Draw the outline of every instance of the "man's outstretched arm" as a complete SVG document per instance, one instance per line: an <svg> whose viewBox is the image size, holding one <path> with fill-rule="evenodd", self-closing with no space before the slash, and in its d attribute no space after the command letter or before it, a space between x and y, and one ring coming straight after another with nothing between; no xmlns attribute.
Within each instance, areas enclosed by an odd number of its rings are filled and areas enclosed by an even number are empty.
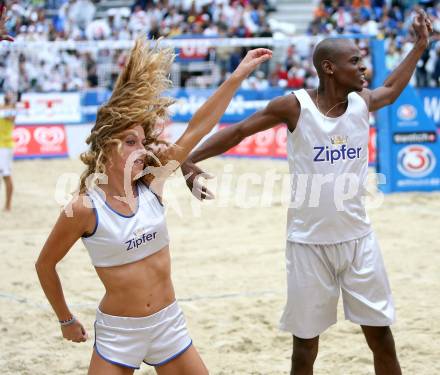
<svg viewBox="0 0 440 375"><path fill-rule="evenodd" d="M276 98L269 103L265 109L257 112L248 118L236 124L227 127L219 131L210 137L188 156L187 160L181 165L182 172L186 179L186 183L194 195L199 199L212 198L213 196L207 189L196 182L198 176L203 176L204 172L194 164L196 163L221 154L240 143L246 137L271 128L281 123L286 123L291 131L293 130L299 113L299 105L296 99L293 95L289 95Z"/></svg>
<svg viewBox="0 0 440 375"><path fill-rule="evenodd" d="M188 162L196 163L221 154L240 143L246 137L271 128L281 123L286 123L291 120L294 112L294 108L290 108L290 112L288 107L295 107L291 104L297 99L292 100L288 95L273 99L263 110L257 112L246 119L236 124L227 127L219 131L210 137L195 150L191 153L187 159Z"/></svg>
<svg viewBox="0 0 440 375"><path fill-rule="evenodd" d="M414 46L405 58L387 78L384 83L383 86L371 91L366 89L363 90L362 94L369 104L369 111L375 111L385 106L393 103L399 96L403 90L408 84L420 58L427 47L429 42L429 37L432 32L432 24L428 17L424 11L419 11L412 24L416 39Z"/></svg>

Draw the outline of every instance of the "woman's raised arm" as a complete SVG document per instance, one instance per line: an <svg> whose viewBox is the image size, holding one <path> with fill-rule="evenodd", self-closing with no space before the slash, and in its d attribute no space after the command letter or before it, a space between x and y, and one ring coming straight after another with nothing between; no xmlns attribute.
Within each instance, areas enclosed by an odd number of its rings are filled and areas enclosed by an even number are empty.
<svg viewBox="0 0 440 375"><path fill-rule="evenodd" d="M182 136L177 140L176 144L170 147L168 157L169 160L174 160L181 164L187 157L191 151L205 135L209 133L222 117L234 95L244 79L262 63L268 60L272 57L272 51L264 48L257 48L259 49L250 50L233 73L196 112L190 121L187 128Z"/></svg>

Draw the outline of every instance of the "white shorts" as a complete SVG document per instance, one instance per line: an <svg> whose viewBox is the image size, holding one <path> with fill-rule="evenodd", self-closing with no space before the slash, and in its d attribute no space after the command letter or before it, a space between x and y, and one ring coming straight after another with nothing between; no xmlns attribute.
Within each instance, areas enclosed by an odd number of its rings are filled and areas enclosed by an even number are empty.
<svg viewBox="0 0 440 375"><path fill-rule="evenodd" d="M286 251L287 285L287 302L280 323L280 329L290 332L297 337L306 339L316 337L337 321L337 307L340 290L342 291L345 318L359 325L376 326L390 326L395 320L395 310L388 280L380 250L374 232L362 238L337 244L325 245L317 245L287 242Z"/></svg>
<svg viewBox="0 0 440 375"><path fill-rule="evenodd" d="M184 315L178 304L175 302L160 311L147 317L126 317L114 316L103 313L98 309L96 314L95 331L95 343L94 347L98 355L108 362L125 367L139 369L142 362L152 366L161 366L183 353L191 346L192 342L187 330Z"/></svg>
<svg viewBox="0 0 440 375"><path fill-rule="evenodd" d="M11 175L13 156L13 149L11 148L0 148L0 176L9 176Z"/></svg>

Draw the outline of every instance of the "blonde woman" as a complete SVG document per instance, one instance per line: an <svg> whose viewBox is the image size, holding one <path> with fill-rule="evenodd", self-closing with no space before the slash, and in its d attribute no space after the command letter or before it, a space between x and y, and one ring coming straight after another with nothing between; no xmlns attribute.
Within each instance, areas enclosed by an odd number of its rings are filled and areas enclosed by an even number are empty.
<svg viewBox="0 0 440 375"><path fill-rule="evenodd" d="M174 55L168 50L150 49L144 39L137 39L126 66L118 79L109 102L99 109L96 123L87 142L91 149L81 156L87 167L81 178L79 194L70 206L70 212L65 210L61 213L38 258L36 268L43 289L59 320L63 337L74 342L85 342L88 336L83 326L70 310L64 298L61 284L55 267L80 237L90 255L93 264L106 292L97 309L95 327L95 343L88 374L122 375L131 374L144 362L154 367L158 375L200 375L209 373L187 333L184 316L176 301L170 274L170 262L169 241L162 203L151 189L152 174L139 178L146 167L158 167L158 162L170 165L168 161L175 161L174 168L184 161L191 150L218 122L241 83L258 65L271 57L271 50L257 49L249 52L235 71L202 106L195 114L183 135L172 146L158 140L160 132L157 125L164 117L172 100L160 96L170 85L168 74ZM95 178L96 173L106 176L104 180Z"/></svg>

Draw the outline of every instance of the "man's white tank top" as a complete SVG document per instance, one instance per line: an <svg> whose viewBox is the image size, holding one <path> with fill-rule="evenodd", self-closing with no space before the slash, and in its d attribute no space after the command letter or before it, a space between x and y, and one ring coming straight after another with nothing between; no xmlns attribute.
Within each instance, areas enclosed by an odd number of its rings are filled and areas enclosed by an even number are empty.
<svg viewBox="0 0 440 375"><path fill-rule="evenodd" d="M122 215L109 206L103 196L96 190L92 190L88 194L93 204L96 217L96 225L93 233L87 236L83 236L82 240L89 253L93 265L97 267L108 267L131 263L142 259L160 250L169 244L169 239L166 222L164 208L155 194L142 183L138 181L137 185L138 193L138 205L136 211L130 216Z"/></svg>
<svg viewBox="0 0 440 375"><path fill-rule="evenodd" d="M289 167L292 180L292 192L287 224L287 239L294 242L317 244L333 244L360 238L371 232L371 226L364 206L368 169L369 114L365 101L359 94L353 92L348 95L348 105L344 114L336 118L327 117L319 111L306 90L302 89L294 92L300 104L301 110L296 129L291 133L288 129L287 146Z"/></svg>

